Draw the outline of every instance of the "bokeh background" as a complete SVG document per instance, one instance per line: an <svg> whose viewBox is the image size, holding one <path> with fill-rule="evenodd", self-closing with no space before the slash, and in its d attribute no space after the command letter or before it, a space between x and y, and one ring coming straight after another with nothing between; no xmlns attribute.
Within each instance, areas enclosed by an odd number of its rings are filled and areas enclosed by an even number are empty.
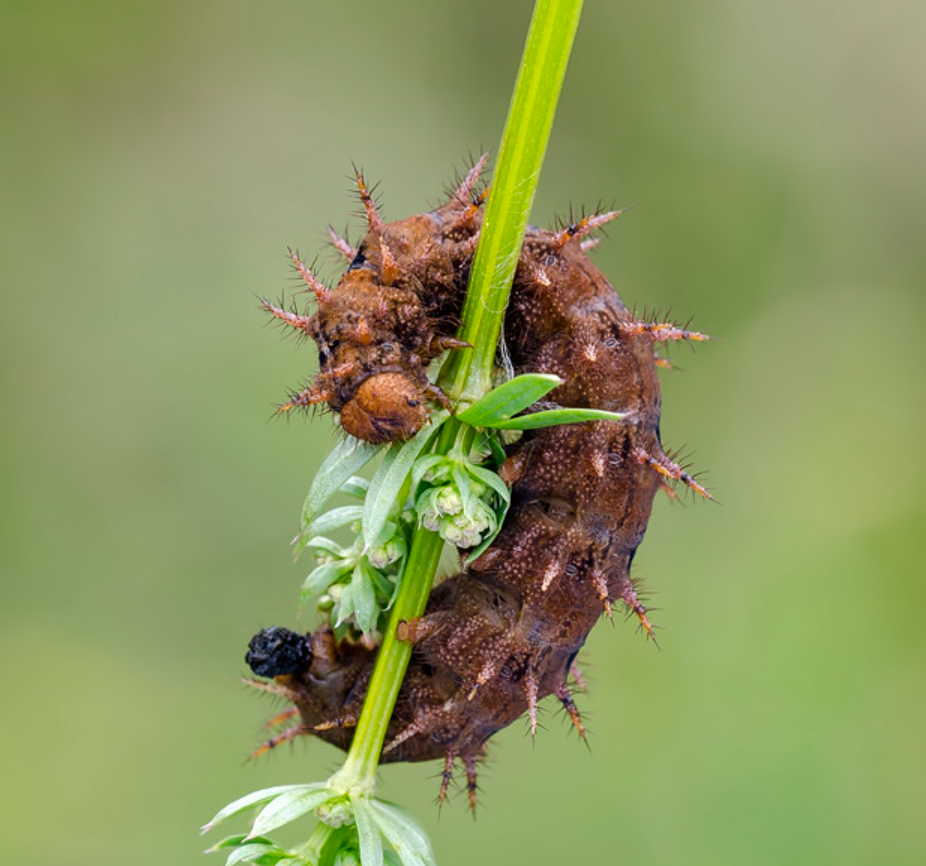
<svg viewBox="0 0 926 866"><path fill-rule="evenodd" d="M589 752L550 705L535 744L520 723L493 740L476 822L459 795L437 815L435 765L386 767L380 792L412 809L429 829L441 864L605 862L661 864L926 863L926 659L923 533L926 222L925 5L913 0L587 2L537 198L533 221L546 224L571 206L634 205L595 256L631 305L666 311L720 339L672 354L681 370L664 376L664 439L691 452L722 504L660 502L636 564L659 609L661 652L625 622L597 628L587 648ZM427 209L470 155L497 146L532 5L528 2L242 2L3 2L0 6L0 234L3 398L0 647L6 684L0 721L1 847L10 863L207 864L196 828L233 797L265 785L323 779L339 765L336 750L310 741L248 764L270 705L239 685L246 641L262 625L296 622L297 590L308 564L293 565L288 546L307 485L334 436L328 420L267 423L275 400L311 372L315 353L267 328L254 297L293 289L283 250L295 245L331 279L338 267L323 245L326 224L360 230L349 180L352 159L379 181L387 219Z"/></svg>

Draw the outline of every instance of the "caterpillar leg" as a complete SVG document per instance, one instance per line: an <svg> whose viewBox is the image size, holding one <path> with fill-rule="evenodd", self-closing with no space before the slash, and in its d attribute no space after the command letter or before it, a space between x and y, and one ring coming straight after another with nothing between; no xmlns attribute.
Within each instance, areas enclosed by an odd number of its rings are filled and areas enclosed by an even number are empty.
<svg viewBox="0 0 926 866"><path fill-rule="evenodd" d="M641 448L636 448L633 453L634 459L639 463L648 465L657 472L666 478L681 482L704 498L713 500L713 496L689 473L682 466L669 459L665 454L652 455Z"/></svg>
<svg viewBox="0 0 926 866"><path fill-rule="evenodd" d="M438 403L442 408L450 410L452 407L450 400L441 388L433 384L428 384L424 390L426 394Z"/></svg>

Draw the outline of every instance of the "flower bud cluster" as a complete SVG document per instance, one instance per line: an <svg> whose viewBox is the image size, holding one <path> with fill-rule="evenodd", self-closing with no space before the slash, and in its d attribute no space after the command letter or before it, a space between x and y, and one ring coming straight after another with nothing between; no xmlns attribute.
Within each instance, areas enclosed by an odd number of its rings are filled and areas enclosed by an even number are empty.
<svg viewBox="0 0 926 866"><path fill-rule="evenodd" d="M461 549L475 548L496 533L500 520L499 512L508 501L509 495L507 489L496 474L474 464L462 454L452 452L446 456L432 455L420 461L413 474L413 487L418 490L414 508L421 526L438 533L443 539Z"/></svg>
<svg viewBox="0 0 926 866"><path fill-rule="evenodd" d="M390 522L388 526L392 532L381 545L365 550L359 524L352 527L356 533L355 541L348 547L342 546L328 538L319 536L308 540L304 546L315 550L317 565L304 582L302 593L303 600L316 596L318 608L326 614L339 637L349 633L375 640L378 636L380 619L394 599L398 578L407 550L406 526Z"/></svg>

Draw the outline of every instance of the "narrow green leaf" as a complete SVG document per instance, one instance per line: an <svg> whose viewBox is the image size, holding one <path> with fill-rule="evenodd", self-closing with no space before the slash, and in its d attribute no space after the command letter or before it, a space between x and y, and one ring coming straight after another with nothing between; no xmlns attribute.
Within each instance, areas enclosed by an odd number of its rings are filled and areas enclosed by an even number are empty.
<svg viewBox="0 0 926 866"><path fill-rule="evenodd" d="M336 561L321 564L308 575L302 587L301 594L301 599L303 603L312 598L322 594L343 575L351 570L352 562L343 560L334 560Z"/></svg>
<svg viewBox="0 0 926 866"><path fill-rule="evenodd" d="M315 535L322 535L350 524L363 518L363 505L350 505L332 509L321 514L307 525L302 534L307 537ZM311 546L308 542L303 546Z"/></svg>
<svg viewBox="0 0 926 866"><path fill-rule="evenodd" d="M221 822L250 808L266 803L285 793L294 791L312 789L314 785L290 785L278 786L250 793L229 804L222 809L205 825L201 829L201 833L208 832ZM249 834L246 838L252 838L254 834Z"/></svg>
<svg viewBox="0 0 926 866"><path fill-rule="evenodd" d="M379 831L394 851L403 866L435 866L434 855L427 837L409 813L399 807L385 801L374 799L370 805Z"/></svg>
<svg viewBox="0 0 926 866"><path fill-rule="evenodd" d="M225 866L234 866L238 863L245 862L253 863L257 866L274 866L288 855L275 844L254 843L244 845L231 852L226 860Z"/></svg>
<svg viewBox="0 0 926 866"><path fill-rule="evenodd" d="M507 456L503 444L500 440L498 434L493 431L486 431L487 435L486 439L490 449L493 461L499 466L504 462Z"/></svg>
<svg viewBox="0 0 926 866"><path fill-rule="evenodd" d="M380 451L381 447L346 435L328 454L313 481L303 507L302 526L307 526L319 515L330 497L336 493L350 481L354 475Z"/></svg>
<svg viewBox="0 0 926 866"><path fill-rule="evenodd" d="M323 536L316 536L308 539L304 545L307 548L321 551L339 558L346 556L348 552L345 548L328 538Z"/></svg>
<svg viewBox="0 0 926 866"><path fill-rule="evenodd" d="M476 427L496 427L495 422L506 420L527 408L564 382L559 376L544 374L523 374L514 378L495 388L465 410L457 414L458 420Z"/></svg>
<svg viewBox="0 0 926 866"><path fill-rule="evenodd" d="M363 634L370 634L374 630L378 616L378 610L374 587L362 563L358 563L353 570L351 589L354 601L356 621Z"/></svg>
<svg viewBox="0 0 926 866"><path fill-rule="evenodd" d="M235 848L245 844L260 844L273 845L274 843L269 838L260 837L250 840L246 834L237 834L224 839L207 849L204 853L215 853L222 850L230 848Z"/></svg>
<svg viewBox="0 0 926 866"><path fill-rule="evenodd" d="M483 483L492 488L505 503L510 502L510 490L497 473L482 467L474 465L470 467L470 473Z"/></svg>
<svg viewBox="0 0 926 866"><path fill-rule="evenodd" d="M530 430L566 424L579 423L590 421L611 421L620 422L626 418L625 414L603 410L575 408L561 408L563 409L548 410L521 416L505 421L500 421L493 424L494 429L513 430Z"/></svg>
<svg viewBox="0 0 926 866"><path fill-rule="evenodd" d="M363 477L357 476L352 476L340 488L341 493L360 499L364 498L369 488L369 481Z"/></svg>
<svg viewBox="0 0 926 866"><path fill-rule="evenodd" d="M361 859L364 866L383 866L383 845L376 818L373 813L368 799L363 797L353 797L352 802L356 823L360 848Z"/></svg>
<svg viewBox="0 0 926 866"><path fill-rule="evenodd" d="M266 805L256 819L252 828L251 837L263 835L298 818L314 809L333 794L322 782L308 785L300 786L302 790L290 791L282 794Z"/></svg>
<svg viewBox="0 0 926 866"><path fill-rule="evenodd" d="M416 460L443 423L449 416L448 412L442 410L432 414L431 423L420 431L411 439L405 443L393 445L386 454L371 482L364 505L363 528L364 543L367 548L377 546L388 540L383 535L384 527Z"/></svg>
<svg viewBox="0 0 926 866"><path fill-rule="evenodd" d="M334 624L336 628L344 624L355 612L355 603L353 582L339 585L341 590L335 609L332 613L335 621Z"/></svg>
<svg viewBox="0 0 926 866"><path fill-rule="evenodd" d="M455 464L452 469L451 474L452 479L458 490L463 501L463 513L469 516L472 514L473 506L472 499L475 498L473 494L469 476L465 468L459 464Z"/></svg>
<svg viewBox="0 0 926 866"><path fill-rule="evenodd" d="M396 584L377 569L370 566L364 563L364 567L370 580L379 596L386 600L386 609L390 608L396 591Z"/></svg>

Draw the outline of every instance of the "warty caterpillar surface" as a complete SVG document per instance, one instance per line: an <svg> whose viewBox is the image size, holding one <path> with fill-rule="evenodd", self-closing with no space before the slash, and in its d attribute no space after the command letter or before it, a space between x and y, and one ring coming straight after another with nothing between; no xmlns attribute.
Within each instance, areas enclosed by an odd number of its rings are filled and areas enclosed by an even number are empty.
<svg viewBox="0 0 926 866"><path fill-rule="evenodd" d="M414 653L390 724L382 762L443 759L442 800L458 758L464 764L471 804L475 804L476 764L490 736L526 713L535 732L538 701L555 694L582 737L585 733L568 684L577 655L598 618L619 603L635 614L650 637L653 631L629 573L647 525L655 492L669 480L680 481L706 496L706 491L663 451L659 436L660 396L654 342L704 337L671 325L637 320L586 254L589 233L618 214L587 217L562 230L527 229L505 321L505 338L515 372L555 373L565 381L548 396L559 405L624 412L625 420L564 425L531 431L509 448L501 472L513 496L501 533L486 552L436 587L420 620L403 625L402 637L414 643ZM283 408L326 400L349 432L375 442L407 439L427 421L430 400L445 401L428 382L423 368L437 353L455 345L453 336L481 218L481 196L472 197L482 160L440 210L384 225L360 180L370 229L357 251L335 238L352 265L334 290L324 289L296 259L320 304L315 316L305 318L268 304L272 314L313 336L319 346L321 373L315 382ZM294 705L283 717L299 719L265 746L310 734L347 749L359 714L377 651L336 639L328 625L305 637L281 628L265 629L252 640L247 659L255 674L273 679L251 684L285 698Z"/></svg>

